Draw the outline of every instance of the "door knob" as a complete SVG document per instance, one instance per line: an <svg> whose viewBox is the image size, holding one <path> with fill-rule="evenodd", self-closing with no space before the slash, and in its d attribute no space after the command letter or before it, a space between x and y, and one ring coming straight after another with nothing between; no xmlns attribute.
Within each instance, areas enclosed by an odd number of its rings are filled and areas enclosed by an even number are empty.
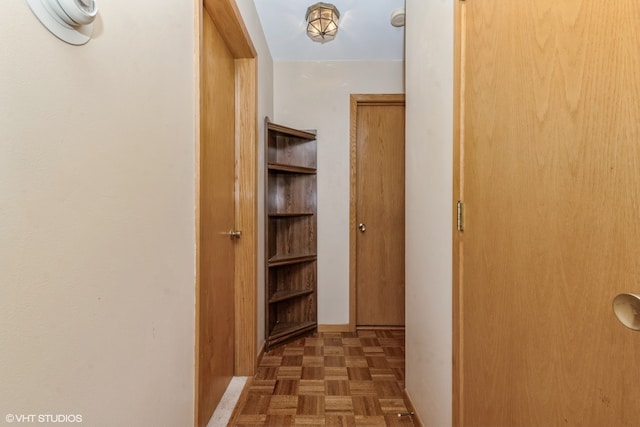
<svg viewBox="0 0 640 427"><path fill-rule="evenodd" d="M358 227L361 232L365 232L366 231L366 227L364 223L360 223L358 226Z"/></svg>
<svg viewBox="0 0 640 427"><path fill-rule="evenodd" d="M237 230L231 230L226 233L232 240L239 239L241 236L241 231Z"/></svg>

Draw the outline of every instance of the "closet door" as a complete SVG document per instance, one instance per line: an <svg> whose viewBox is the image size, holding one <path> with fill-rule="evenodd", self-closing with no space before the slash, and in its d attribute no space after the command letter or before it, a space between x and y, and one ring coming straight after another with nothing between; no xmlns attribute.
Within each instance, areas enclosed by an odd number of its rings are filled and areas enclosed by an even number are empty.
<svg viewBox="0 0 640 427"><path fill-rule="evenodd" d="M612 300L619 293L640 291L640 10L638 0L594 1L520 0L469 0L459 3L461 22L461 174L457 194L464 202L464 231L456 233L458 291L455 400L457 424L467 426L636 426L640 419L638 376L640 369L640 334L621 325L612 312Z"/></svg>

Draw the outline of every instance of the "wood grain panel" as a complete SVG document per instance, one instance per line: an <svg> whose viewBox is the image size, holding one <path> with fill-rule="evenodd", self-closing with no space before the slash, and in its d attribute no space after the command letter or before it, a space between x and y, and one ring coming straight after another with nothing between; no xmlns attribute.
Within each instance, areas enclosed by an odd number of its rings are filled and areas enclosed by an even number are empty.
<svg viewBox="0 0 640 427"><path fill-rule="evenodd" d="M356 294L355 296L357 325L404 325L404 105L376 105L362 104L357 107L356 130L356 206L356 222L366 224L366 232L356 232Z"/></svg>
<svg viewBox="0 0 640 427"><path fill-rule="evenodd" d="M234 196L235 180L235 105L235 67L234 60L209 15L203 13L201 69L200 110L206 112L216 111L215 115L202 115L200 126L201 141L200 145L199 266L198 294L197 391L197 425L205 426L234 373L234 249L233 242L223 233L234 228L235 202Z"/></svg>
<svg viewBox="0 0 640 427"><path fill-rule="evenodd" d="M235 331L235 375L252 376L255 372L257 357L257 226L258 187L257 176L258 167L257 136L257 58L235 59L236 84L235 88L236 94L236 137L237 179L236 183L237 205L235 222L236 228L242 232L242 237L235 245L235 258L243 261L235 263Z"/></svg>
<svg viewBox="0 0 640 427"><path fill-rule="evenodd" d="M466 209L465 230L459 238L464 250L459 257L462 283L458 316L462 325L459 366L460 425L559 426L632 426L640 420L640 394L635 373L640 370L640 339L616 321L610 305L617 293L637 291L640 268L640 224L636 218L640 203L640 73L639 33L640 3L634 0L612 2L531 0L516 2L485 0L464 2L462 65L462 176Z"/></svg>
<svg viewBox="0 0 640 427"><path fill-rule="evenodd" d="M233 0L203 0L204 8L209 14L215 24L219 28L222 37L234 58L255 58L257 54L237 6Z"/></svg>

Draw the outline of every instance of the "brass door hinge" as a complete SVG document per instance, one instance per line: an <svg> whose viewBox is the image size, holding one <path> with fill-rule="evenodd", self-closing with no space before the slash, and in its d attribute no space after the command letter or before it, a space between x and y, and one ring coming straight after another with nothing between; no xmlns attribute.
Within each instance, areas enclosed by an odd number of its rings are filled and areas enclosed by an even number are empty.
<svg viewBox="0 0 640 427"><path fill-rule="evenodd" d="M464 231L464 204L461 200L457 200L457 230L461 232Z"/></svg>

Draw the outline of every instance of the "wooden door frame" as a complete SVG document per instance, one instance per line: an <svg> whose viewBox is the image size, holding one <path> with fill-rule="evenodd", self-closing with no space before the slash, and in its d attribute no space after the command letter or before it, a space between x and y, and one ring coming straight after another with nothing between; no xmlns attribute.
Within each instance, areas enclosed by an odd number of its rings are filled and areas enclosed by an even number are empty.
<svg viewBox="0 0 640 427"><path fill-rule="evenodd" d="M349 255L350 259L349 266L349 325L348 329L352 332L356 331L356 309L357 305L356 296L356 286L357 282L356 271L357 264L356 247L356 242L357 236L356 231L357 189L356 185L357 169L357 110L359 106L368 105L405 105L405 94L350 94L350 201L349 238L350 244Z"/></svg>
<svg viewBox="0 0 640 427"><path fill-rule="evenodd" d="M254 376L257 360L257 177L258 162L257 143L257 54L234 0L195 0L195 37L196 49L195 56L196 86L197 90L195 110L196 144L196 198L195 202L196 216L196 288L195 339L195 387L194 422L197 423L199 374L199 308L201 252L200 247L200 178L200 156L202 144L200 129L201 117L216 112L202 111L200 100L202 88L201 70L202 40L202 16L208 12L235 60L235 142L236 168L235 185L236 201L235 224L237 229L242 231L242 236L235 245L235 262L234 281L235 324L234 375Z"/></svg>
<svg viewBox="0 0 640 427"><path fill-rule="evenodd" d="M462 162L464 161L463 148L464 136L462 129L464 122L463 98L464 94L463 76L464 34L464 14L462 2L456 1L454 5L454 68L453 137L453 186L451 210L452 220L452 299L452 426L457 427L463 425L463 388L462 378L463 366L462 351L463 347L462 320L462 275L461 266L462 260L461 247L463 243L463 232L457 231L457 200L464 200L463 181L461 174L463 170Z"/></svg>

